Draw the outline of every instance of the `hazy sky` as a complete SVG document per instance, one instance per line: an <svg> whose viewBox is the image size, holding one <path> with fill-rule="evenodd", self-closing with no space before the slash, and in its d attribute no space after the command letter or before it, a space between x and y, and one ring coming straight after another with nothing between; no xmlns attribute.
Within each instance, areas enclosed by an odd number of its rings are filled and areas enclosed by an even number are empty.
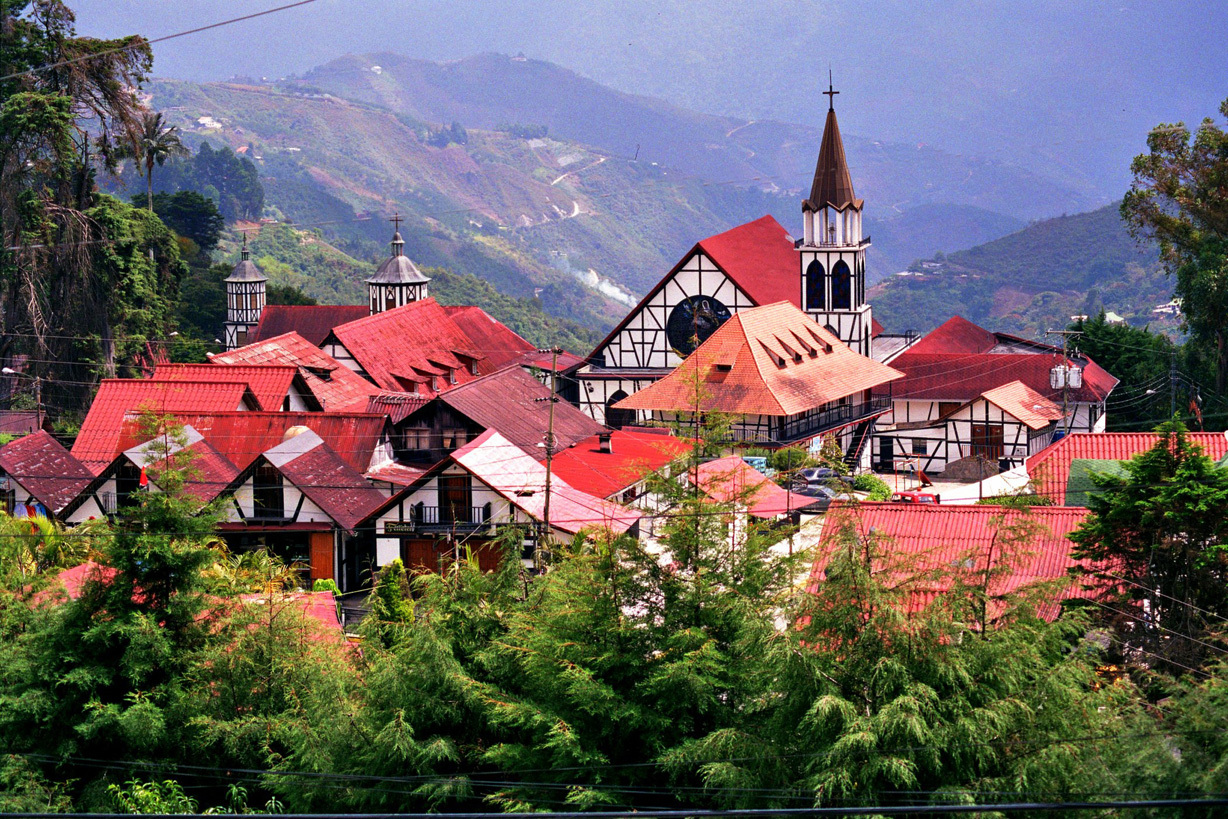
<svg viewBox="0 0 1228 819"><path fill-rule="evenodd" d="M1213 115L1228 91L1228 3L1169 0L1030 0L857 0L657 0L648 3L625 0L321 0L301 8L162 44L155 50L157 75L216 80L235 74L278 76L307 69L348 52L387 51L440 61L493 50L547 59L626 91L649 94L713 113L818 123L826 106L820 95L829 63L836 75L842 126L846 132L905 143L924 142L952 151L1013 161L1060 175L1087 177L1110 196L1126 185L1129 157L1142 150L1145 131L1157 123ZM152 38L280 4L287 0L72 0L81 33L106 36L137 32Z"/></svg>

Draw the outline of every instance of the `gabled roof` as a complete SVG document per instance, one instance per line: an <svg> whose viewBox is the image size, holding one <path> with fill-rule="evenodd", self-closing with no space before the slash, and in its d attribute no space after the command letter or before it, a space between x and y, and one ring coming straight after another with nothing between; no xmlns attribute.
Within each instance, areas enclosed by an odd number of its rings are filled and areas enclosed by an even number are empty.
<svg viewBox="0 0 1228 819"><path fill-rule="evenodd" d="M783 489L740 457L735 455L701 463L697 468L698 488L716 503L732 503L739 506L745 506L751 516L769 520L798 510L815 502L815 499Z"/></svg>
<svg viewBox="0 0 1228 819"><path fill-rule="evenodd" d="M485 429L492 429L537 459L548 430L551 410L550 390L519 366L510 366L499 371L454 388L440 395L436 400L452 408ZM603 431L604 427L573 405L561 399L553 402L553 428L557 450L569 447L584 439Z"/></svg>
<svg viewBox="0 0 1228 819"><path fill-rule="evenodd" d="M321 346L334 326L365 317L371 313L368 305L268 305L264 306L260 321L250 340L254 343L267 340L293 331L313 345Z"/></svg>
<svg viewBox="0 0 1228 819"><path fill-rule="evenodd" d="M552 462L553 473L575 488L597 497L613 499L627 489L686 454L692 448L689 442L669 434L659 434L665 430L649 432L623 429L611 432L610 452L601 451L600 435L593 435L554 455Z"/></svg>
<svg viewBox="0 0 1228 819"><path fill-rule="evenodd" d="M803 209L817 211L829 206L841 212L850 206L859 210L862 206L862 200L856 198L834 109L830 107L827 115L810 196L803 203Z"/></svg>
<svg viewBox="0 0 1228 819"><path fill-rule="evenodd" d="M40 431L46 419L44 412L35 410L0 410L0 434L24 435Z"/></svg>
<svg viewBox="0 0 1228 819"><path fill-rule="evenodd" d="M909 607L914 612L925 608L937 595L950 589L951 577L936 578L931 575L936 569L945 573L966 570L969 582L981 583L986 569L998 569L990 581L989 593L996 598L1012 594L1035 582L1064 579L1081 563L1070 556L1075 545L1067 537L1083 521L1087 510L1056 507L1032 507L1026 512L1008 510L995 506L922 505L863 502L856 504L834 504L829 511L811 577L812 584L822 583L826 566L842 530L850 521L861 536L871 532L886 539L891 555L913 561L906 574L892 579L897 585L910 590ZM1037 531L1018 549L1004 550L998 526L1002 522L1011 527L1031 520ZM1059 616L1061 600L1092 596L1093 592L1074 583L1040 606L1039 615L1050 621Z"/></svg>
<svg viewBox="0 0 1228 819"><path fill-rule="evenodd" d="M1060 406L1019 381L1015 381L985 392L980 397L1027 425L1030 429L1039 430L1064 417Z"/></svg>
<svg viewBox="0 0 1228 819"><path fill-rule="evenodd" d="M0 469L28 491L53 514L58 513L81 493L90 483L95 476L48 432L39 431L16 439L0 449Z"/></svg>
<svg viewBox="0 0 1228 819"><path fill-rule="evenodd" d="M428 403L432 400L424 396L414 395L405 393L384 392L371 396L365 412L386 415L393 424L396 424Z"/></svg>
<svg viewBox="0 0 1228 819"><path fill-rule="evenodd" d="M685 265L697 253L703 252L755 304L761 306L785 300L801 308L800 263L793 238L772 216L768 215L699 241L658 283L591 352L586 360L591 359L613 339Z"/></svg>
<svg viewBox="0 0 1228 819"><path fill-rule="evenodd" d="M854 352L794 305L782 302L739 312L722 325L670 374L618 403L617 408L668 411L693 411L695 400L694 380L697 371L707 393L700 403L704 411L781 416L794 415L884 384L900 377L899 371Z"/></svg>
<svg viewBox="0 0 1228 819"><path fill-rule="evenodd" d="M451 460L461 466L496 492L511 504L536 520L543 520L546 479L545 467L495 431L489 430L452 454ZM592 528L609 530L616 533L624 532L642 517L640 513L573 488L565 480L551 476L551 527L572 534Z"/></svg>
<svg viewBox="0 0 1228 819"><path fill-rule="evenodd" d="M320 436L351 467L360 472L369 469L380 442L384 439L388 423L384 416L363 413L300 412L221 412L204 414L181 414L176 417L181 423L191 426L241 470L249 466L258 456L282 442L287 431L296 426L306 427ZM120 442L123 450L141 442L139 432L134 423L127 423Z"/></svg>
<svg viewBox="0 0 1228 819"><path fill-rule="evenodd" d="M957 401L970 401L987 391L1018 381L1052 401L1060 401L1061 391L1050 388L1050 370L1063 360L1061 348L1000 333L992 333L956 315L891 360L891 365L906 376L892 386L892 395L899 399ZM1069 391L1069 399L1074 402L1098 403L1104 400L1119 382L1088 357L1071 357L1069 361L1083 368L1083 387Z"/></svg>
<svg viewBox="0 0 1228 819"><path fill-rule="evenodd" d="M308 429L290 437L262 454L261 459L271 464L289 481L344 530L352 532L360 521L386 500L383 494L368 483L361 473L353 468L343 459L316 433Z"/></svg>
<svg viewBox="0 0 1228 819"><path fill-rule="evenodd" d="M334 327L325 344L335 339L353 356L367 376L383 389L391 391L409 391L416 384L420 393L428 397L437 394L432 385L436 381L441 392L450 389L449 373L459 385L477 378L469 370L474 361L480 376L496 370L485 350L475 349L469 337L432 297Z"/></svg>
<svg viewBox="0 0 1228 819"><path fill-rule="evenodd" d="M471 347L482 352L488 359L492 369L500 369L510 363L523 361L524 356L538 355L535 346L477 306L459 306L447 305L442 308L469 339ZM546 364L541 366L549 366L549 354L545 354ZM560 359L560 369L565 356L571 354L564 354Z"/></svg>
<svg viewBox="0 0 1228 819"><path fill-rule="evenodd" d="M225 383L190 381L161 381L145 379L105 379L101 383L77 436L72 451L73 455L96 474L106 467L124 447L120 446L121 433L128 415L146 409L162 415L236 411L245 406L254 408L259 405L245 383Z"/></svg>
<svg viewBox="0 0 1228 819"><path fill-rule="evenodd" d="M292 332L244 346L209 358L215 364L279 364L297 367L313 396L318 400L325 411L334 412L363 411L370 395L380 392L377 388L297 333Z"/></svg>
<svg viewBox="0 0 1228 819"><path fill-rule="evenodd" d="M183 445L173 442L167 447L157 439L139 444L126 450L121 457L127 459L143 470L157 467L164 463L168 456L184 451L192 455L189 472L184 484L184 491L205 505L225 491L238 474L239 469L189 424L183 427ZM111 471L120 462L118 457L103 475Z"/></svg>
<svg viewBox="0 0 1228 819"><path fill-rule="evenodd" d="M1064 437L1027 459L1026 468L1037 494L1050 499L1058 506L1067 504L1067 487L1071 472L1071 463L1076 459L1103 461L1125 461L1154 447L1161 436L1152 432L1109 432L1105 433L1075 433ZM1223 433L1207 433L1191 432L1186 434L1187 439L1201 448L1204 454L1215 461L1228 455L1228 442Z"/></svg>
<svg viewBox="0 0 1228 819"><path fill-rule="evenodd" d="M296 367L289 365L221 365L217 363L195 364L162 363L156 366L152 380L165 381L192 381L216 383L242 383L248 385L259 403L259 409L270 411L280 410L298 371Z"/></svg>

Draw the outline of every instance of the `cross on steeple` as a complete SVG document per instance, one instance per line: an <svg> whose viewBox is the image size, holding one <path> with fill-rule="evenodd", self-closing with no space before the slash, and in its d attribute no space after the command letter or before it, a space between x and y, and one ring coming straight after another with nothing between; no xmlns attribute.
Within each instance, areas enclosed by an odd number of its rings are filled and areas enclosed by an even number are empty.
<svg viewBox="0 0 1228 819"><path fill-rule="evenodd" d="M829 96L829 111L834 111L834 96L839 94L840 92L834 90L834 87L832 83L832 77L831 70L829 67L829 90L821 93L825 95Z"/></svg>
<svg viewBox="0 0 1228 819"><path fill-rule="evenodd" d="M397 212L388 220L394 224L394 231L399 232L399 227L400 223L405 220L401 217L399 217L399 212Z"/></svg>

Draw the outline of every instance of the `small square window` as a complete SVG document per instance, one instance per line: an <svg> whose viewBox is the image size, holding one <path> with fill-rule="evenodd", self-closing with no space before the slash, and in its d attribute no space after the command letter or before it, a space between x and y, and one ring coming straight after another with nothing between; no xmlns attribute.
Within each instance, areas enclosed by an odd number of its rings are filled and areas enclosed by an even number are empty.
<svg viewBox="0 0 1228 819"><path fill-rule="evenodd" d="M913 455L929 455L929 440L922 438L914 438L912 441L912 447L911 451Z"/></svg>

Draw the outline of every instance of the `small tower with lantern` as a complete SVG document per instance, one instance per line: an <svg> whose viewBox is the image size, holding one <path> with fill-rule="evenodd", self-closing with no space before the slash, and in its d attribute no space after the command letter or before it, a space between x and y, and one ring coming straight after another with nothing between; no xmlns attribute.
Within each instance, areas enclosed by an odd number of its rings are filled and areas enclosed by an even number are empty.
<svg viewBox="0 0 1228 819"><path fill-rule="evenodd" d="M224 325L224 346L227 351L246 345L259 322L266 302L266 286L267 278L250 259L247 244L247 234L244 233L240 260L231 273L224 281L227 301L226 319Z"/></svg>
<svg viewBox="0 0 1228 819"><path fill-rule="evenodd" d="M409 258L404 255L404 242L399 232L399 225L403 218L396 214L390 220L394 225L394 234L391 244L391 256L381 264L374 276L367 280L370 309L372 315L427 298L429 278L423 274Z"/></svg>

